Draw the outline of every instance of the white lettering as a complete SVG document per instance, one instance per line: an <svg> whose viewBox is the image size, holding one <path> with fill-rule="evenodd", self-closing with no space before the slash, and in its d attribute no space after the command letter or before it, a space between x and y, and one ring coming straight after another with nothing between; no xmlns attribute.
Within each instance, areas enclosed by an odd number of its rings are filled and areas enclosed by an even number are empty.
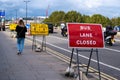
<svg viewBox="0 0 120 80"><path fill-rule="evenodd" d="M78 45L96 45L96 41L92 40L77 40L76 43Z"/></svg>
<svg viewBox="0 0 120 80"><path fill-rule="evenodd" d="M80 33L80 37L88 37L92 38L92 36L93 38L92 33Z"/></svg>
<svg viewBox="0 0 120 80"><path fill-rule="evenodd" d="M80 30L91 30L90 26L80 26Z"/></svg>

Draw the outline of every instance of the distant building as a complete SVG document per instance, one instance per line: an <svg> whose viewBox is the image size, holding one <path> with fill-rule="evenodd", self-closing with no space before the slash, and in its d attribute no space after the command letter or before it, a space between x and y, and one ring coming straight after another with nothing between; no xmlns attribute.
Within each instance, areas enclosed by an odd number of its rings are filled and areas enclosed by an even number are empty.
<svg viewBox="0 0 120 80"><path fill-rule="evenodd" d="M46 17L44 16L38 16L34 17L28 17L27 20L27 24L34 23L42 23ZM26 22L26 18L18 18L17 20L13 18L10 20L5 22L6 24L5 23L6 27L9 27L9 24L12 23L17 23L19 19L23 19L24 21L25 22Z"/></svg>
<svg viewBox="0 0 120 80"><path fill-rule="evenodd" d="M38 23L42 23L46 17L44 16L37 16L35 19L36 22Z"/></svg>
<svg viewBox="0 0 120 80"><path fill-rule="evenodd" d="M27 18L27 22L28 24L33 22L38 23L42 23L46 17L42 16L38 16L34 17L31 17ZM23 18L24 21L26 21L26 18Z"/></svg>

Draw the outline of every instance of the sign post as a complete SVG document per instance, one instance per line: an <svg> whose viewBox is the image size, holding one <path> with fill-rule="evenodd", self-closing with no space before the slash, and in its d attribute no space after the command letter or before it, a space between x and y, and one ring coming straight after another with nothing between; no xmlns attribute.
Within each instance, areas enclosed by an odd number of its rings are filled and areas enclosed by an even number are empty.
<svg viewBox="0 0 120 80"><path fill-rule="evenodd" d="M16 37L16 34L15 36L16 32L15 30L17 25L18 24L12 23L11 23L9 27L11 34L10 34L12 38Z"/></svg>
<svg viewBox="0 0 120 80"><path fill-rule="evenodd" d="M98 54L98 48L104 48L104 39L103 35L102 28L101 24L97 24L83 23L67 23L68 35L68 40L69 38L68 44L70 48L73 48L72 51L70 63L70 68L71 66L71 64L73 56L74 48L76 48L77 58L77 62L78 66L77 64L78 69L78 73L79 77L78 75L79 80L82 80L80 74L80 70L79 66L80 68L79 64L80 62L78 61L80 61L78 57L78 53L81 52L87 52L89 51L90 53L89 60L87 66L86 74L87 76L91 60L92 54L95 50L96 54L97 60L98 65L97 63L98 66L99 80L101 80L100 71L99 59ZM83 49L88 48L92 48L91 50L78 50L78 48L82 48ZM93 48L97 48L94 50L93 49Z"/></svg>
<svg viewBox="0 0 120 80"><path fill-rule="evenodd" d="M43 48L44 46L46 51L46 37L44 36L47 36L49 32L48 25L46 24L35 23L31 23L30 26L30 35L33 35L33 39L32 50L35 48L37 52L38 50L36 47L36 42L35 38L36 40L36 35L40 35L43 36L42 45L41 49L43 52ZM40 49L39 46L38 48Z"/></svg>

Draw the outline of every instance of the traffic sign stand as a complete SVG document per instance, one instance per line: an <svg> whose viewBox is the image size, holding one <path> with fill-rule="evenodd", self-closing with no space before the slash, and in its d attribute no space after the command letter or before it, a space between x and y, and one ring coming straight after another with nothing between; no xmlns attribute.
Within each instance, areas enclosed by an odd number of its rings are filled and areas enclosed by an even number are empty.
<svg viewBox="0 0 120 80"><path fill-rule="evenodd" d="M46 36L43 35L42 44L42 51L44 51L44 48L46 52Z"/></svg>
<svg viewBox="0 0 120 80"><path fill-rule="evenodd" d="M32 50L35 50L36 48L36 37L37 36L33 35L32 47Z"/></svg>
<svg viewBox="0 0 120 80"><path fill-rule="evenodd" d="M36 40L36 35L33 35L32 48L32 50L35 50L37 52L46 51L46 36L43 35L42 38L41 48L39 45Z"/></svg>
<svg viewBox="0 0 120 80"><path fill-rule="evenodd" d="M71 68L72 58L73 60L73 54L76 48L76 50L77 58L76 56L77 64L78 78L76 79L82 80L81 78L84 76L81 76L81 72L80 68L83 67L87 67L85 68L86 70L86 76L89 75L87 74L92 72L88 71L90 66L91 60L92 60L91 58L93 54L94 51L96 54L97 63L98 71L94 72L91 73L99 73L99 80L101 80L100 69L99 59L98 52L98 48L104 48L104 39L102 29L102 25L100 24L83 23L67 23L68 35L68 41L69 39L68 43L69 42L68 44L71 49L72 47L72 51L70 63L69 67ZM90 55L88 61L87 66L84 66L80 65L79 67L80 62L79 61L79 56L80 52L90 52ZM87 49L89 48L90 50ZM80 49L81 48L83 49Z"/></svg>
<svg viewBox="0 0 120 80"><path fill-rule="evenodd" d="M98 53L98 49L95 49L94 51L93 47L91 50L85 50L87 49L84 50L76 49L77 57L76 56L77 60L77 68L79 80L81 80L80 72L80 70L81 72L80 67L87 67L86 72L85 72L87 77L88 73L98 73L99 75L99 80L101 80L100 68L99 59ZM79 56L80 52L90 52L90 54L87 66L81 66L78 64L80 64L79 60ZM96 52L97 63L98 71L96 72L90 72L89 69L91 61L91 59L93 52ZM73 54L75 49L73 47L72 50L71 57L70 61L69 68L71 68L73 58Z"/></svg>
<svg viewBox="0 0 120 80"><path fill-rule="evenodd" d="M44 51L45 50L46 52L46 37L49 33L48 32L49 28L48 30L48 25L46 24L32 23L30 25L30 35L33 35L33 40L32 47L32 51L34 48L36 52ZM36 43L36 36L42 36L42 42L41 40L42 44L41 42L41 48L39 44L37 46ZM44 50L44 48L45 48L45 49Z"/></svg>

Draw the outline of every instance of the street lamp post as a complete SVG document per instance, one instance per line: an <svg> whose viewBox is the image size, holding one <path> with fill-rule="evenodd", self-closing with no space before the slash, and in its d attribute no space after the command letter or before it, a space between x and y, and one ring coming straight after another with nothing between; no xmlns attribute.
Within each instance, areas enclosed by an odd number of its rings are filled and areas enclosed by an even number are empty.
<svg viewBox="0 0 120 80"><path fill-rule="evenodd" d="M16 24L17 22L17 9L15 9L16 13Z"/></svg>
<svg viewBox="0 0 120 80"><path fill-rule="evenodd" d="M48 18L48 14L49 4L46 10L46 18Z"/></svg>
<svg viewBox="0 0 120 80"><path fill-rule="evenodd" d="M27 3L31 1L24 1L26 4L26 25L27 23Z"/></svg>

